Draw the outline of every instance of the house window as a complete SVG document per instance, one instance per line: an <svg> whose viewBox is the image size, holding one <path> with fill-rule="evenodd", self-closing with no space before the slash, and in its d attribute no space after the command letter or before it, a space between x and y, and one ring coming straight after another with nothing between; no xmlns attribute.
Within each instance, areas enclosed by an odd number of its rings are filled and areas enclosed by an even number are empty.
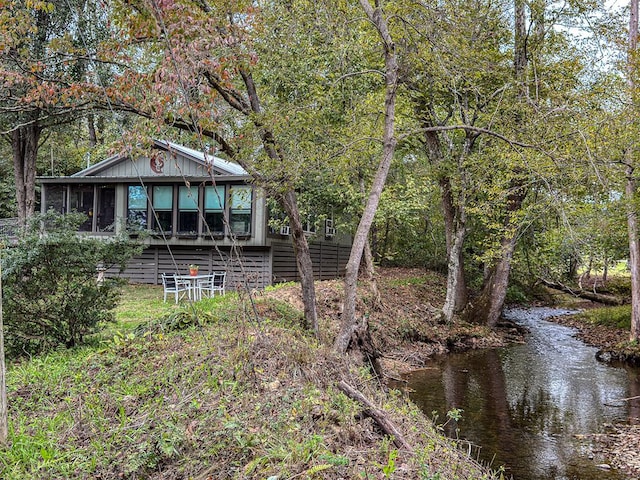
<svg viewBox="0 0 640 480"><path fill-rule="evenodd" d="M303 225L303 230L306 234L310 234L311 235L316 233L316 228L317 218L313 215L308 215L305 220L304 218Z"/></svg>
<svg viewBox="0 0 640 480"><path fill-rule="evenodd" d="M198 189L185 186L179 186L178 209L178 234L183 235L198 235Z"/></svg>
<svg viewBox="0 0 640 480"><path fill-rule="evenodd" d="M152 202L155 213L153 225L154 231L159 232L169 235L173 232L173 186L169 185L168 186L162 185L160 186L154 186L152 193Z"/></svg>
<svg viewBox="0 0 640 480"><path fill-rule="evenodd" d="M89 218L79 226L79 231L92 231L94 211L94 189L92 185L81 185L75 186L75 185L71 187L69 207L71 212L78 212L84 214Z"/></svg>
<svg viewBox="0 0 640 480"><path fill-rule="evenodd" d="M66 189L64 186L56 185L51 185L46 188L46 202L45 211L53 210L58 213L63 214L65 211L65 195Z"/></svg>
<svg viewBox="0 0 640 480"><path fill-rule="evenodd" d="M147 195L145 187L138 185L128 185L127 208L127 228L132 231L139 231L144 230L148 227L147 218Z"/></svg>
<svg viewBox="0 0 640 480"><path fill-rule="evenodd" d="M204 190L204 217L207 228L204 229L204 233L208 234L209 232L213 235L224 235L225 230L224 223L225 195L225 186L206 186Z"/></svg>
<svg viewBox="0 0 640 480"><path fill-rule="evenodd" d="M251 235L251 217L252 195L252 190L251 186L242 186L232 186L230 189L230 207L229 218L231 230L233 234L243 236Z"/></svg>
<svg viewBox="0 0 640 480"><path fill-rule="evenodd" d="M97 199L96 207L97 209L96 216L96 229L100 232L111 232L115 231L115 187L111 186L100 186L96 187Z"/></svg>

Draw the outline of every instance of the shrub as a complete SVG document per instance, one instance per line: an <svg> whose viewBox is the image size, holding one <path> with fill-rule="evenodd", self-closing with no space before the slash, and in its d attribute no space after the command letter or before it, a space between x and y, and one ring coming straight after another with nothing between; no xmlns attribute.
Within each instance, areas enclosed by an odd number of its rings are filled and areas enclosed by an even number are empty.
<svg viewBox="0 0 640 480"><path fill-rule="evenodd" d="M99 323L115 320L113 312L119 293L119 280L106 278L100 285L97 281L97 268L100 264L106 268L118 265L123 270L127 260L141 251L142 246L123 237L105 240L78 235L77 228L86 218L83 214L61 215L51 212L33 218L16 246L5 249L6 255L3 261L3 296L5 331L7 350L10 354L41 351L60 345L71 347L81 343L87 335L95 332Z"/></svg>

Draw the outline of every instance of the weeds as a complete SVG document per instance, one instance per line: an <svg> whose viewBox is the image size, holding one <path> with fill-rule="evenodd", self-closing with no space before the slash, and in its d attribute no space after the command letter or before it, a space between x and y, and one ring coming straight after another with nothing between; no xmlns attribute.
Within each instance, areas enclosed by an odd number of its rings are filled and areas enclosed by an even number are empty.
<svg viewBox="0 0 640 480"><path fill-rule="evenodd" d="M468 459L457 458L457 450L435 430L427 419L401 395L384 395L367 369L353 368L343 357L335 357L297 326L296 313L290 306L260 299L261 315L271 319L258 325L236 321L242 310L233 294L183 306L155 304L154 289L131 291L141 297L137 308L132 300L126 310L120 310L117 329L103 334L104 341L90 347L54 352L9 366L10 444L0 450L0 477L6 480L49 478L113 480L123 478L354 478L394 478L400 463L418 479L425 464L444 473L446 465L458 465L440 480L483 478L487 471ZM361 407L333 387L337 378L347 378L384 408L404 421L405 434L416 447L416 456L405 457L361 413ZM126 312L144 311L149 301L161 312L155 320Z"/></svg>

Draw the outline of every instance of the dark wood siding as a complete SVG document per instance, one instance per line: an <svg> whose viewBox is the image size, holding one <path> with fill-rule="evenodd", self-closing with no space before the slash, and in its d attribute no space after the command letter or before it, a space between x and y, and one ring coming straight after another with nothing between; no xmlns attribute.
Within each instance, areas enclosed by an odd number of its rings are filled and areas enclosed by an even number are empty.
<svg viewBox="0 0 640 480"><path fill-rule="evenodd" d="M271 284L270 254L268 249L261 248L232 250L228 248L222 249L195 247L173 247L169 249L163 246L150 246L140 255L135 257L129 261L124 272L120 274L117 268L112 268L106 272L108 276L122 275L135 283L146 283L157 284L161 283L161 273L176 273L187 274L191 263L199 265L201 273L223 270L228 272L227 285L230 290L246 283L251 288L262 288Z"/></svg>
<svg viewBox="0 0 640 480"><path fill-rule="evenodd" d="M349 246L325 242L310 243L310 252L314 268L314 275L316 279L323 280L331 279L343 276L346 264L348 260L351 247ZM298 281L300 278L298 273L292 244L283 242L272 242L272 271L274 282L294 281Z"/></svg>
<svg viewBox="0 0 640 480"><path fill-rule="evenodd" d="M271 248L245 248L235 251L228 248L181 247L150 246L142 253L129 261L124 272L120 274L117 268L111 268L105 273L109 276L122 276L128 278L131 282L157 284L161 283L161 274L176 272L186 274L190 264L198 264L201 272L224 270L229 274L227 282L230 289L247 283L250 288L262 288L273 283L300 280L291 243L285 242L273 242ZM314 268L314 277L319 280L326 280L343 276L350 252L350 246L324 242L310 243L310 251Z"/></svg>

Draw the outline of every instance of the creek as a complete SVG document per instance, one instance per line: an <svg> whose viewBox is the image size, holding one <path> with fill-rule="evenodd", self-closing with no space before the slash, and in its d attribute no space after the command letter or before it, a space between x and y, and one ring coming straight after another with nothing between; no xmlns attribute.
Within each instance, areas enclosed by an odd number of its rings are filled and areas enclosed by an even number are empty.
<svg viewBox="0 0 640 480"><path fill-rule="evenodd" d="M526 342L498 349L480 350L437 357L428 367L411 373L406 378L410 397L428 416L437 416L436 423L442 425L447 435L468 441L472 455L495 468L505 466L505 477L520 480L620 480L628 478L614 469L602 468L607 460L599 456L589 435L605 431L607 425L622 423L640 423L640 399L624 400L640 394L640 369L621 366L612 366L598 362L595 358L596 349L575 338L575 330L544 319L571 312L547 308L513 309L504 313L506 317L527 329ZM457 422L446 415L453 409L462 409L461 417Z"/></svg>

